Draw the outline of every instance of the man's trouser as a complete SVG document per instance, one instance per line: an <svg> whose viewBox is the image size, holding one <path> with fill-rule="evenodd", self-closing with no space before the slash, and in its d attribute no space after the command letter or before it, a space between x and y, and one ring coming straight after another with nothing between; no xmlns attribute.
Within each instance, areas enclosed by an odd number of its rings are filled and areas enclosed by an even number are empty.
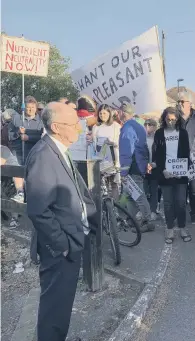
<svg viewBox="0 0 195 341"><path fill-rule="evenodd" d="M144 178L140 175L130 175L130 176L138 186L141 189L142 193L140 197L135 201L129 196L128 210L130 211L133 216L135 216L139 210L142 214L142 218L144 222L149 222L151 219L151 215L150 206L145 193L144 188Z"/></svg>
<svg viewBox="0 0 195 341"><path fill-rule="evenodd" d="M80 251L75 257L75 262L70 261L62 255L54 258L45 247L39 249L40 259L40 281L41 291L39 309L37 331L37 341L64 341L68 333L73 304L75 296L78 279L81 260L81 255Z"/></svg>
<svg viewBox="0 0 195 341"><path fill-rule="evenodd" d="M189 193L190 207L191 211L190 213L193 219L194 217L195 219L195 180L192 180L189 184Z"/></svg>
<svg viewBox="0 0 195 341"><path fill-rule="evenodd" d="M149 194L149 201L148 199L150 206L151 212L156 213L158 201L158 183L157 179L154 178L152 174L147 174L144 180L144 188L146 196Z"/></svg>

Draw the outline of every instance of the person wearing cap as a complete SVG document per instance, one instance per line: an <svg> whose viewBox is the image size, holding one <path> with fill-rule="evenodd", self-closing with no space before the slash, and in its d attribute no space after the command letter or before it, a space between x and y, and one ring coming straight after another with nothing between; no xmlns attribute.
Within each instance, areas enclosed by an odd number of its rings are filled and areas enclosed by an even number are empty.
<svg viewBox="0 0 195 341"><path fill-rule="evenodd" d="M119 153L120 157L121 173L122 179L124 183L128 181L128 175L132 176L131 177L138 186L141 189L142 193L138 199L134 201L129 197L131 205L132 213L134 210L135 216L138 209L141 213L142 219L141 228L142 232L154 231L155 226L151 219L151 212L149 204L146 196L144 190L144 178L146 174L149 160L149 153L147 145L145 128L133 119L135 114L133 109L131 105L124 103L121 108L123 112L124 117L124 121L126 121L121 129L119 141Z"/></svg>
<svg viewBox="0 0 195 341"><path fill-rule="evenodd" d="M185 92L186 93L180 93L179 99L178 102L178 108L181 115L182 125L183 128L187 130L189 138L189 140L191 156L192 157L193 153L195 156L195 111L192 107L191 102L191 98L189 93ZM189 193L190 205L191 213L190 211L192 225L193 224L195 224L195 180L191 180L189 184Z"/></svg>
<svg viewBox="0 0 195 341"><path fill-rule="evenodd" d="M154 119L150 118L145 120L144 126L146 131L147 137L147 143L149 151L149 161L147 173L144 182L145 191L146 195L149 195L149 200L151 212L151 220L156 220L157 216L156 213L158 202L158 180L156 174L156 164L152 162L152 150L154 139L154 135L157 129L157 123Z"/></svg>
<svg viewBox="0 0 195 341"><path fill-rule="evenodd" d="M52 102L45 106L42 115L42 120L47 133L33 148L27 158L25 174L27 205L27 213L34 226L34 233L31 245L31 259L36 262L38 252L40 261L40 283L41 289L39 309L37 329L37 341L64 341L68 333L70 320L79 274L81 258L81 254L84 247L84 236L88 234L95 229L97 225L95 205L83 179L75 167L69 153L68 148L77 141L81 128L76 111L67 104L56 102Z"/></svg>
<svg viewBox="0 0 195 341"><path fill-rule="evenodd" d="M41 118L41 116L42 112L44 108L44 107L43 103L39 102L38 101L37 111Z"/></svg>

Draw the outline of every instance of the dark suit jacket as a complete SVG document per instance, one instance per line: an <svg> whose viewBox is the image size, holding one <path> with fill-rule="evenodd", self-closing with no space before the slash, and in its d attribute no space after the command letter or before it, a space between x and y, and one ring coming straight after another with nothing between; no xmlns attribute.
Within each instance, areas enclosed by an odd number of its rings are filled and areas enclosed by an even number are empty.
<svg viewBox="0 0 195 341"><path fill-rule="evenodd" d="M79 185L77 187L74 178L70 169L61 153L55 144L49 136L45 135L35 146L31 151L27 159L25 173L27 208L27 213L33 224L35 229L31 245L31 257L34 262L37 258L37 245L45 247L45 245L54 258L69 249L69 259L74 259L74 253L82 250L84 245L84 235L82 221L82 208L80 202L81 196L86 204L88 217L93 217L96 212L95 205L92 199L81 175L77 171L77 177Z"/></svg>

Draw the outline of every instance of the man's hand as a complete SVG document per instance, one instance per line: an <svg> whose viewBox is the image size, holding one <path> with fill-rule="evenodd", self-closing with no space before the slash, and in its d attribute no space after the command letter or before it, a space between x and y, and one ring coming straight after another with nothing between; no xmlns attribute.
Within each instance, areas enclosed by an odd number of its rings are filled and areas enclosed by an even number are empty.
<svg viewBox="0 0 195 341"><path fill-rule="evenodd" d="M173 178L173 174L172 174L166 170L164 170L163 173L165 178L168 179Z"/></svg>
<svg viewBox="0 0 195 341"><path fill-rule="evenodd" d="M127 176L121 176L121 179L122 183L126 183L127 181Z"/></svg>
<svg viewBox="0 0 195 341"><path fill-rule="evenodd" d="M28 135L24 134L21 135L21 140L24 141L28 141L29 139Z"/></svg>
<svg viewBox="0 0 195 341"><path fill-rule="evenodd" d="M25 134L26 130L24 127L20 127L19 130L20 134Z"/></svg>
<svg viewBox="0 0 195 341"><path fill-rule="evenodd" d="M67 256L69 252L68 250L67 250L63 252L63 256L66 257L67 257Z"/></svg>

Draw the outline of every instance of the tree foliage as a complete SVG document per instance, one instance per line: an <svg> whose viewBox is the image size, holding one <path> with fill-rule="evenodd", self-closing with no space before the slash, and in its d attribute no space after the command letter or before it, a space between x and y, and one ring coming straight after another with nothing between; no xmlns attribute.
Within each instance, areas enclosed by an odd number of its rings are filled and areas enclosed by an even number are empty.
<svg viewBox="0 0 195 341"><path fill-rule="evenodd" d="M71 101L75 101L77 99L78 95L77 91L74 86L72 82L70 74L69 75L68 70L70 63L70 59L62 57L59 50L54 46L50 46L50 55L48 75L45 79L45 77L25 76L25 96L30 95L35 97L37 101L40 101L44 103L47 103L54 100L57 100L61 97L68 97ZM22 75L12 73L2 72L1 77L1 107L3 111L6 108L12 108L20 111L22 100Z"/></svg>

